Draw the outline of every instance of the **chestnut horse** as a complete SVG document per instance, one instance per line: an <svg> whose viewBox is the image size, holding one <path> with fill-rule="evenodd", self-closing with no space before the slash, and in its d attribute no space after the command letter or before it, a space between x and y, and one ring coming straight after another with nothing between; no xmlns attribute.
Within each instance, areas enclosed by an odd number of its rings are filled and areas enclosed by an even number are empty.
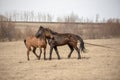
<svg viewBox="0 0 120 80"><path fill-rule="evenodd" d="M42 50L41 48L44 48L44 60L46 60L46 47L47 47L47 41L46 41L45 33L44 30L43 31L41 31L41 33L40 33L39 38L37 38L35 36L28 37L24 40L24 43L25 43L27 50L27 60L30 60L30 58L29 58L29 53L31 51L31 47L33 47L33 50L32 51L39 60L41 56ZM39 56L36 54L36 48L39 48L40 49L40 53ZM48 35L49 37L46 38L51 38L51 35ZM49 34L49 33L48 34ZM46 34L47 35L47 34Z"/></svg>
<svg viewBox="0 0 120 80"><path fill-rule="evenodd" d="M68 58L70 58L72 53L74 50L75 49L78 53L78 59L81 59L80 50L81 48L81 51L85 52L84 51L85 48L83 39L79 36L74 34L68 33L59 33L55 32L48 28L45 28L41 26L40 27L37 33L36 32L36 37L39 37L41 35L41 31L44 31L45 33L46 34L47 33L47 35L44 36L49 37L47 36L52 35L52 37L50 38L48 38L48 40L50 47L50 57L49 58L51 61L52 57L52 52L54 48L58 57L59 60L60 58L60 56L58 52L57 46L68 45L71 51L68 56ZM80 44L80 48L78 48L77 45L79 39ZM49 33L49 35L48 34Z"/></svg>
<svg viewBox="0 0 120 80"><path fill-rule="evenodd" d="M42 51L43 50L40 48L44 48L44 59L46 59L45 55L46 53L46 49L47 43L45 39L41 39L37 38L34 36L29 36L31 37L27 37L24 41L25 44L27 49L27 60L30 60L29 56L29 52L32 50L32 51L38 59L40 59ZM40 50L40 52L39 57L36 53L36 48L39 48ZM33 47L33 51L31 48L31 47Z"/></svg>

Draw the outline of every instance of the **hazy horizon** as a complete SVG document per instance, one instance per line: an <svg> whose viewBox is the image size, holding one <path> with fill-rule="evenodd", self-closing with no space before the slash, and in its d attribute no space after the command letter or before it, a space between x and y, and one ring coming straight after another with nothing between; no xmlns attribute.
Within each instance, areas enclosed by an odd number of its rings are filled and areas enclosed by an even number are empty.
<svg viewBox="0 0 120 80"><path fill-rule="evenodd" d="M4 14L6 12L10 13L11 12L18 11L16 12L23 11L34 11L35 13L39 12L44 13L48 13L54 16L55 17L60 17L68 15L72 13L72 12L76 14L80 17L83 17L88 18L94 20L96 16L96 14L99 14L99 18L101 19L105 18L103 19L116 18L120 18L120 0L90 0L92 1L84 0L57 0L59 1L55 0L18 0L20 1L16 0L0 0L0 14Z"/></svg>

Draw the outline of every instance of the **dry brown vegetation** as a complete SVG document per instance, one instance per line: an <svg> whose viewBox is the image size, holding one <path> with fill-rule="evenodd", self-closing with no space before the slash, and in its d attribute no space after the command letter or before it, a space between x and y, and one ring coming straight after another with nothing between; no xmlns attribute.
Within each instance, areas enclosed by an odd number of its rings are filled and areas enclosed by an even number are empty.
<svg viewBox="0 0 120 80"><path fill-rule="evenodd" d="M80 23L62 22L63 23L59 22L39 22L41 23L35 22L0 22L0 41L4 41L8 40L9 41L18 40L22 40L26 37L32 35L34 35L38 29L41 24L43 27L47 27L57 32L66 33L72 33L82 36L83 39L99 39L103 38L101 39L108 38L115 38L120 37L120 23Z"/></svg>
<svg viewBox="0 0 120 80"><path fill-rule="evenodd" d="M70 59L67 59L68 54L70 51L68 47L68 46L59 47L59 52L62 59L60 60L58 60L56 55L54 51L53 54L53 59L52 61L46 60L46 62L43 58L43 54L41 55L42 59L41 60L37 60L33 53L31 52L30 56L31 60L29 61L27 61L26 52L26 48L23 41L13 42L0 42L0 80L43 80L120 80L120 56L120 39L98 39L94 40L85 40L85 42L87 42L102 45L109 47L110 48L94 46L89 45L85 45L88 50L88 52L87 53L83 53L81 54L82 58L81 60L77 60L77 53L78 52L74 51ZM49 45L47 48L47 59L49 56ZM39 53L39 49L38 48L37 53Z"/></svg>
<svg viewBox="0 0 120 80"><path fill-rule="evenodd" d="M16 26L13 22L9 21L7 22L0 22L0 41L11 41L22 40L28 36L34 35L35 32L34 31L32 28L29 28L25 27L24 30L16 27Z"/></svg>

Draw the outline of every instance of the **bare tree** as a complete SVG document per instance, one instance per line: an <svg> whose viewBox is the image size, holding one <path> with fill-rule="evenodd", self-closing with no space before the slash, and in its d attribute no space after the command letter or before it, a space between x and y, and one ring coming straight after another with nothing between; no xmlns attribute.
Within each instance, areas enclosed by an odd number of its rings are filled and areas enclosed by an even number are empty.
<svg viewBox="0 0 120 80"><path fill-rule="evenodd" d="M43 14L42 17L42 21L46 22L47 19L46 14Z"/></svg>
<svg viewBox="0 0 120 80"><path fill-rule="evenodd" d="M47 22L52 22L52 16L53 15L47 14Z"/></svg>
<svg viewBox="0 0 120 80"><path fill-rule="evenodd" d="M34 21L35 16L34 15L34 11L32 11L28 13L30 18L29 20L32 21Z"/></svg>
<svg viewBox="0 0 120 80"><path fill-rule="evenodd" d="M61 17L57 17L57 22L64 22L64 21Z"/></svg>
<svg viewBox="0 0 120 80"><path fill-rule="evenodd" d="M12 21L16 21L17 19L17 12L15 10L12 14Z"/></svg>
<svg viewBox="0 0 120 80"><path fill-rule="evenodd" d="M37 16L38 20L38 21L42 21L42 15L39 11Z"/></svg>
<svg viewBox="0 0 120 80"><path fill-rule="evenodd" d="M29 20L28 11L24 11L24 21L28 21Z"/></svg>
<svg viewBox="0 0 120 80"><path fill-rule="evenodd" d="M77 15L72 12L70 15L66 16L64 16L64 21L67 22L77 22L79 19L78 15Z"/></svg>
<svg viewBox="0 0 120 80"><path fill-rule="evenodd" d="M96 14L96 22L99 22L99 14Z"/></svg>

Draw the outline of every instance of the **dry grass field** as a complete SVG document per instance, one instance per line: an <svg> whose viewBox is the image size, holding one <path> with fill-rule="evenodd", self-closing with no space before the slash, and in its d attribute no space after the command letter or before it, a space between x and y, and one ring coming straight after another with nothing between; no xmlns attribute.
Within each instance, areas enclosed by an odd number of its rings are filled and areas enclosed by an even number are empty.
<svg viewBox="0 0 120 80"><path fill-rule="evenodd" d="M26 48L23 42L22 41L12 42L0 42L0 80L120 80L120 39L97 39L95 40L85 40L85 42L107 46L108 47L101 47L89 45L85 45L88 50L88 52L87 53L83 53L81 54L82 58L81 60L77 60L77 53L78 52L74 51L70 59L67 59L67 57L70 51L68 47L69 46L63 46L58 48L59 50L60 55L62 59L60 60L58 60L56 55L54 51L53 54L53 58L50 62L50 60L46 60L46 62L43 58L43 53L41 57L42 57L41 60L37 60L33 53L31 51L30 57L30 61L27 61L26 54ZM49 56L49 47L48 45L47 52L47 59ZM39 49L37 49L37 53L39 53Z"/></svg>

